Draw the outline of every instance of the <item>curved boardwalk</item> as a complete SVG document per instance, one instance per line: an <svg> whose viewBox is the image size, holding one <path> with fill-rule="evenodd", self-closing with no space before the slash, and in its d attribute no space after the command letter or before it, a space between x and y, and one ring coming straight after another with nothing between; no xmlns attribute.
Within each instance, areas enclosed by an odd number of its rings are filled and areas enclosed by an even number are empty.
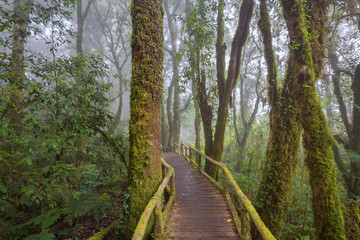
<svg viewBox="0 0 360 240"><path fill-rule="evenodd" d="M183 239L191 240L196 239L202 240L209 239L240 239L236 230L235 225L226 200L217 188L200 173L195 169L182 157L175 153L169 152L164 154L166 162L170 164L175 169L175 180L177 197L169 216L167 233L168 239L174 239L178 240Z"/></svg>

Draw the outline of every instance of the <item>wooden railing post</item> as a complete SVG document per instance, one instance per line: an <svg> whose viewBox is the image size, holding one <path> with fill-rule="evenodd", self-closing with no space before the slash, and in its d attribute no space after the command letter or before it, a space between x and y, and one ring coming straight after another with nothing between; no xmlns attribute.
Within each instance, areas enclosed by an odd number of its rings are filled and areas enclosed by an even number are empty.
<svg viewBox="0 0 360 240"><path fill-rule="evenodd" d="M192 149L190 145L189 147L189 157L190 163L192 160Z"/></svg>
<svg viewBox="0 0 360 240"><path fill-rule="evenodd" d="M162 206L161 202L163 201L160 201L155 207L155 222L154 231L155 239L162 239L162 238L164 231L164 224L162 210Z"/></svg>
<svg viewBox="0 0 360 240"><path fill-rule="evenodd" d="M196 154L196 161L198 165L198 170L201 170L202 167L201 162L201 156L197 151Z"/></svg>
<svg viewBox="0 0 360 240"><path fill-rule="evenodd" d="M176 196L175 184L174 179L174 169L169 165L161 158L162 165L168 170L165 170L166 174L156 192L152 198L147 205L144 211L141 216L137 226L134 233L132 240L143 240L148 223L151 216L154 216L154 231L155 239L162 239L164 234L164 228L165 222L169 212L171 206ZM166 188L170 188L166 191L170 193L170 196L165 206L163 208L164 192ZM170 183L170 187L168 186Z"/></svg>
<svg viewBox="0 0 360 240"><path fill-rule="evenodd" d="M224 193L227 194L229 194L229 186L227 176L225 172L226 171L222 171L223 175L222 173L223 181Z"/></svg>
<svg viewBox="0 0 360 240"><path fill-rule="evenodd" d="M196 160L201 173L207 178L224 193L228 202L238 230L239 234L243 236L241 239L248 239L249 235L249 231L246 225L249 221L245 221L250 218L262 236L264 240L276 240L269 230L265 225L259 216L252 204L244 194L236 182L226 166L214 160L202 153L197 149L190 146L184 145L185 149L189 149L189 153L186 152L186 159L190 158L189 160L191 161L192 154L191 149L201 156L200 161ZM201 157L204 157L204 159L217 167L222 169L223 173L223 186L217 181L210 176L204 171L200 169L201 167ZM230 185L234 188L237 199L244 205L245 210L247 214L241 214L245 219L240 220L234 205L233 206L233 201L229 193L229 187Z"/></svg>

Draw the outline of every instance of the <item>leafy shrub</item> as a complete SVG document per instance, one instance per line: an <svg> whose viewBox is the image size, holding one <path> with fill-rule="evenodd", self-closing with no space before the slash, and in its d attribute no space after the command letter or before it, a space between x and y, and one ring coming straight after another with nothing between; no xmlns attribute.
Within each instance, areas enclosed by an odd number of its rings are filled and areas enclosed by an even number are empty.
<svg viewBox="0 0 360 240"><path fill-rule="evenodd" d="M9 239L16 239L41 231L28 239L35 239L41 235L41 239L49 239L53 238L53 233L49 232L49 227L57 221L81 216L90 213L100 217L111 205L109 191L109 186L115 185L124 180L125 156L126 146L122 137L113 138L107 131L112 121L112 115L107 111L109 101L106 96L111 86L98 80L106 75L106 67L95 54L85 58L74 56L57 59L55 63L28 61L28 67L31 71L22 80L21 88L16 86L4 75L2 89L0 96L0 210L1 227L5 235L0 236ZM12 99L19 99L15 104Z"/></svg>

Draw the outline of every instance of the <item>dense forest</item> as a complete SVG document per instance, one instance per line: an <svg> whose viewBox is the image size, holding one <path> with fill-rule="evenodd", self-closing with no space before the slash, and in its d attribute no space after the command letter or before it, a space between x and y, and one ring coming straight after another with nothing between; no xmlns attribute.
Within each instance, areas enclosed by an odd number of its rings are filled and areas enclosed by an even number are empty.
<svg viewBox="0 0 360 240"><path fill-rule="evenodd" d="M78 0L1 0L0 8L0 239L86 239L111 225L107 239L131 239L141 215L164 177L161 167L162 151L172 151L182 143L190 144L211 158L226 165L246 196L250 199L259 215L276 239L293 240L317 239L321 240L360 239L360 0ZM209 164L204 167L208 175L217 180L219 169ZM262 239L256 231L251 231L251 239Z"/></svg>

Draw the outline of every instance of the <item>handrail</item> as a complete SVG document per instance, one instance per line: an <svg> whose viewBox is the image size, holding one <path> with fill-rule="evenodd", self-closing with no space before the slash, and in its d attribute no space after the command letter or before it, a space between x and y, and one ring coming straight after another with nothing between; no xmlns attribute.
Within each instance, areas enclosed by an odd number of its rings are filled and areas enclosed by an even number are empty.
<svg viewBox="0 0 360 240"><path fill-rule="evenodd" d="M275 238L263 222L248 198L244 194L234 179L226 166L214 160L202 153L197 149L192 146L181 143L180 150L180 154L182 155L191 163L214 184L225 194L228 201L233 214L234 216L235 214L233 210L234 209L228 188L228 182L235 190L236 194L238 198L242 203L245 207L255 225L262 236L264 240L276 240ZM223 172L223 186L210 176L201 169L202 168L201 157L202 157L207 161L219 167ZM199 154L196 158L196 164L192 159L192 150L195 151L195 154ZM235 222L239 222L237 214L234 217ZM237 228L240 234L241 234L238 226Z"/></svg>
<svg viewBox="0 0 360 240"><path fill-rule="evenodd" d="M158 188L158 189L152 198L149 202L140 218L140 219L134 233L132 240L142 240L145 235L145 231L148 224L149 220L155 209L155 227L154 233L159 239L163 234L165 221L166 221L171 205L176 196L174 176L174 169L162 159L161 160L162 164L168 171L162 182ZM162 209L162 201L165 189L169 182L170 180L170 196L165 207Z"/></svg>
<svg viewBox="0 0 360 240"><path fill-rule="evenodd" d="M164 178L157 191L149 202L142 215L135 230L132 240L142 240L144 236L147 225L151 215L155 208L155 228L154 232L157 237L163 235L164 227L170 208L174 200L176 195L174 175L174 169L163 159L161 159L161 163L167 170L166 176ZM113 223L103 230L95 234L87 240L102 240L112 228L116 226L119 222L119 220L115 220ZM170 187L168 191L170 196L165 206L162 210L162 202L164 191L168 184L170 180Z"/></svg>

